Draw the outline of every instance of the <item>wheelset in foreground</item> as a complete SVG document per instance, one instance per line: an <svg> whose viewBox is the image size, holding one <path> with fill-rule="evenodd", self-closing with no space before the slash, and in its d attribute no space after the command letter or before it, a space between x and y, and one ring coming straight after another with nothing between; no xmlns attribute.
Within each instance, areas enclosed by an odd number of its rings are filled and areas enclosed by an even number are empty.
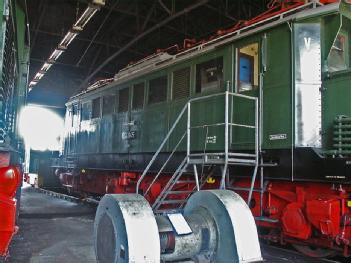
<svg viewBox="0 0 351 263"><path fill-rule="evenodd" d="M135 194L105 195L100 202L96 215L94 229L94 243L97 263L117 263L132 262L141 263L146 262L151 263L164 261L169 262L215 262L219 263L240 262L256 262L262 260L255 222L250 210L243 199L234 192L226 190L210 190L197 192L190 197L182 213L167 213L160 215L155 215L150 206L143 196Z"/></svg>

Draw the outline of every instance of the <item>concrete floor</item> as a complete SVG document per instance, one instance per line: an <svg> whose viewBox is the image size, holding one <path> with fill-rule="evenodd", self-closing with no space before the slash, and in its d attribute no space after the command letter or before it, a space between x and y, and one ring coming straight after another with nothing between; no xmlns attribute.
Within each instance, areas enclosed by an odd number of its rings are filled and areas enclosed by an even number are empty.
<svg viewBox="0 0 351 263"><path fill-rule="evenodd" d="M35 192L28 188L24 188L22 194L22 199L19 222L20 232L16 235L10 248L10 258L5 262L16 263L92 263L96 262L92 242L92 229L95 211L94 209L84 205L70 202Z"/></svg>
<svg viewBox="0 0 351 263"><path fill-rule="evenodd" d="M10 248L10 256L5 263L96 263L93 249L92 238L93 223L95 210L88 206L59 199L35 191L29 188L23 189L19 223L20 229L19 233L16 235ZM265 262L280 263L315 263L324 261L304 257L296 253L265 245L262 245L262 252Z"/></svg>

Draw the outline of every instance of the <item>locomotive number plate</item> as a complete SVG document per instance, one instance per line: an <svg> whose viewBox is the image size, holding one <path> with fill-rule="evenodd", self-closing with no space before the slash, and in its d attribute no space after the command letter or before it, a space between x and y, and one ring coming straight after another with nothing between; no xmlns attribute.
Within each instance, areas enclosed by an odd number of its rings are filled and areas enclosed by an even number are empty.
<svg viewBox="0 0 351 263"><path fill-rule="evenodd" d="M269 140L273 141L274 140L283 140L287 139L287 134L276 134L272 135L269 135Z"/></svg>
<svg viewBox="0 0 351 263"><path fill-rule="evenodd" d="M216 144L217 140L217 136L207 136L206 141L207 144Z"/></svg>
<svg viewBox="0 0 351 263"><path fill-rule="evenodd" d="M122 139L124 140L135 139L136 137L136 131L124 131L126 132L122 132Z"/></svg>

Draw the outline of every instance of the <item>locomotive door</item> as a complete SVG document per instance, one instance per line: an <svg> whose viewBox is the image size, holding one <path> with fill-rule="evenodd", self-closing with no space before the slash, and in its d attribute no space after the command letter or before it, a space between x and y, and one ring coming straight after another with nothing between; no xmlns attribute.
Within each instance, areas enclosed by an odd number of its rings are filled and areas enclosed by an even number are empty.
<svg viewBox="0 0 351 263"><path fill-rule="evenodd" d="M129 159L129 132L130 120L129 113L130 87L124 87L118 91L118 101L116 118L115 137L114 135L115 141L115 146L116 150L120 155L119 161L122 168L124 165L126 170L128 169Z"/></svg>
<svg viewBox="0 0 351 263"><path fill-rule="evenodd" d="M246 39L234 44L233 74L234 92L244 95L259 97L260 95L260 85L261 42L259 38L252 38L250 39ZM253 126L255 125L255 103L251 100L238 97L232 97L232 109L231 122L234 123ZM255 130L243 127L233 126L231 129L231 148L234 150L249 150L254 149L255 141Z"/></svg>
<svg viewBox="0 0 351 263"><path fill-rule="evenodd" d="M142 135L141 131L143 116L144 101L145 89L145 82L142 82L132 85L131 90L130 113L129 116L130 127L129 125L129 154L131 161L135 153L140 153L142 149L141 150ZM132 162L133 163L141 163L139 162Z"/></svg>
<svg viewBox="0 0 351 263"><path fill-rule="evenodd" d="M79 124L80 122L78 117L79 115L79 105L77 104L73 104L71 111L71 126L69 136L69 154L75 154L77 150L77 135L79 128Z"/></svg>

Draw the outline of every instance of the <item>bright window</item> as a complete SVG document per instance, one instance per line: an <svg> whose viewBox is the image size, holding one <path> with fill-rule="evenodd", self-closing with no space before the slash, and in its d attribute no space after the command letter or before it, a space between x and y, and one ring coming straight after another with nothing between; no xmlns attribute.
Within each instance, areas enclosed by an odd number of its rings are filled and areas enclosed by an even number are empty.
<svg viewBox="0 0 351 263"><path fill-rule="evenodd" d="M238 56L238 91L240 92L249 91L254 89L258 87L259 83L259 52L258 47L259 49L258 43L254 43L243 47L239 49Z"/></svg>

